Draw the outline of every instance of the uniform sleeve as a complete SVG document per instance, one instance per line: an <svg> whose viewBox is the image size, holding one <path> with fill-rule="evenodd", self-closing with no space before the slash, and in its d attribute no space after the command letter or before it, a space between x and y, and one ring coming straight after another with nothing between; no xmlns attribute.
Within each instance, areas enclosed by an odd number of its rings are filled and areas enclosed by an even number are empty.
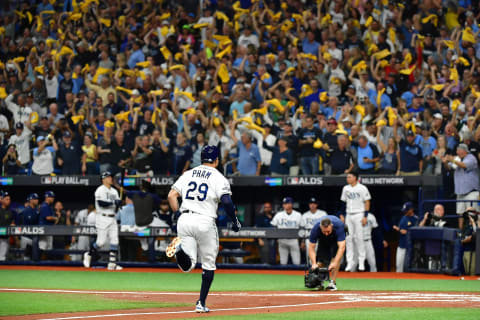
<svg viewBox="0 0 480 320"><path fill-rule="evenodd" d="M365 185L364 187L364 199L363 199L364 201L371 200L371 196L367 187Z"/></svg>
<svg viewBox="0 0 480 320"><path fill-rule="evenodd" d="M273 218L271 222L272 227L273 226L277 226L279 218L279 213L277 213Z"/></svg>
<svg viewBox="0 0 480 320"><path fill-rule="evenodd" d="M222 176L221 175L221 180L220 178L217 184L215 180L215 182L216 194L218 199L220 199L224 194L230 195L232 194L230 184L226 178Z"/></svg>
<svg viewBox="0 0 480 320"><path fill-rule="evenodd" d="M341 198L340 200L344 202L348 201L347 200L346 195L346 186L344 186L342 190Z"/></svg>
<svg viewBox="0 0 480 320"><path fill-rule="evenodd" d="M340 242L345 240L346 238L345 232L345 228L343 224L343 222L340 226L335 229L337 238L337 242Z"/></svg>
<svg viewBox="0 0 480 320"><path fill-rule="evenodd" d="M406 229L404 230L408 229L407 220L405 216L400 220L399 227L399 229Z"/></svg>
<svg viewBox="0 0 480 320"><path fill-rule="evenodd" d="M370 220L372 224L372 228L377 228L378 226L377 220L376 219L374 215L372 214L369 215L369 220Z"/></svg>
<svg viewBox="0 0 480 320"><path fill-rule="evenodd" d="M172 186L171 188L176 191L181 195L182 193L182 189L184 185L184 181L185 179L183 174Z"/></svg>

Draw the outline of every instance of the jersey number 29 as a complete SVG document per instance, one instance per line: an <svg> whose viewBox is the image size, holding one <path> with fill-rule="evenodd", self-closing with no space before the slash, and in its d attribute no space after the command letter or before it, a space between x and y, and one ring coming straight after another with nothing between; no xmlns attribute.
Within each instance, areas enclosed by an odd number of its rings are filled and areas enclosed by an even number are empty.
<svg viewBox="0 0 480 320"><path fill-rule="evenodd" d="M201 194L196 197L198 201L203 201L206 199L208 190L208 185L205 183L203 183L198 186L198 192ZM191 192L195 192L197 189L197 183L193 181L188 184L189 188L187 191L185 198L189 200L195 200L195 197L190 195Z"/></svg>

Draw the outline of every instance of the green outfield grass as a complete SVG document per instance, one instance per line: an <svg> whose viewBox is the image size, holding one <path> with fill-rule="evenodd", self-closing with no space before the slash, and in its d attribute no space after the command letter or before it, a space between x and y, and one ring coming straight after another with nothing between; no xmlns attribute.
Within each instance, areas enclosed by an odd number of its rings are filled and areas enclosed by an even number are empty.
<svg viewBox="0 0 480 320"><path fill-rule="evenodd" d="M0 287L9 288L33 288L111 290L126 291L198 291L201 283L201 275L197 273L181 273L113 272L68 271L0 270ZM480 291L480 280L430 280L408 279L340 279L336 282L340 290L374 290L397 291L463 291L467 292ZM223 274L217 273L211 291L284 291L305 290L303 283L303 276L296 275L260 274Z"/></svg>
<svg viewBox="0 0 480 320"><path fill-rule="evenodd" d="M249 320L253 319L260 320L295 320L299 319L306 320L331 319L354 320L382 320L386 319L405 320L419 319L426 320L438 320L442 319L455 320L478 319L479 309L442 308L441 308L358 308L354 309L345 309L318 311L287 313L261 314L234 316L214 316L213 312L208 318L210 320L221 320L225 319L234 320ZM190 318L182 318L185 319L192 319Z"/></svg>
<svg viewBox="0 0 480 320"><path fill-rule="evenodd" d="M173 303L150 302L121 300L111 299L93 295L71 294L34 293L12 292L10 293L0 292L0 299L1 303L0 312L0 316L35 314L48 313L58 313L105 310L136 309L149 308L159 308L185 306L185 304Z"/></svg>

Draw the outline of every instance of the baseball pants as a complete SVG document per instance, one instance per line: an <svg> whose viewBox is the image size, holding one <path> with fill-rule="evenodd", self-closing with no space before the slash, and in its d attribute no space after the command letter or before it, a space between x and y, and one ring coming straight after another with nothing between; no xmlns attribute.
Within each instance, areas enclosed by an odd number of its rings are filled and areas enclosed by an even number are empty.
<svg viewBox="0 0 480 320"><path fill-rule="evenodd" d="M352 268L358 265L363 268L366 257L365 246L365 242L363 239L363 227L362 222L363 214L359 213L356 214L347 214L345 222L348 228L348 234L346 238L346 250L347 268L350 267ZM357 255L358 259L355 258Z"/></svg>
<svg viewBox="0 0 480 320"><path fill-rule="evenodd" d="M219 246L218 230L217 229L214 218L204 215L190 212L188 213L183 213L179 218L177 227L178 235L181 240L181 249L190 257L192 264L191 268L187 272L191 271L195 266L198 256L204 270L216 270L216 259L218 254Z"/></svg>
<svg viewBox="0 0 480 320"><path fill-rule="evenodd" d="M39 239L39 249L44 250L51 250L53 247L53 236L41 236Z"/></svg>
<svg viewBox="0 0 480 320"><path fill-rule="evenodd" d="M72 249L84 251L89 250L90 244L90 237L88 236L79 236L76 242L77 243L72 244L70 248L72 250L74 250ZM81 261L83 258L81 254L71 254L70 257L72 261Z"/></svg>
<svg viewBox="0 0 480 320"><path fill-rule="evenodd" d="M404 264L405 260L406 248L402 248L398 247L397 249L396 256L396 272L404 272Z"/></svg>
<svg viewBox="0 0 480 320"><path fill-rule="evenodd" d="M369 240L365 240L365 247L366 255L366 259L368 263L370 268L370 272L377 272L376 262L375 253L372 240L370 238Z"/></svg>
<svg viewBox="0 0 480 320"><path fill-rule="evenodd" d="M285 265L289 262L288 261L289 253L291 256L293 265L294 264L300 264L300 249L299 244L297 239L279 239L278 242L279 248L280 264Z"/></svg>
<svg viewBox="0 0 480 320"><path fill-rule="evenodd" d="M97 213L96 222L97 236L96 243L99 248L105 245L108 239L110 240L110 245L118 246L119 242L118 231L118 226L115 217L107 217Z"/></svg>
<svg viewBox="0 0 480 320"><path fill-rule="evenodd" d="M10 239L6 238L0 238L0 261L4 261L6 260L6 256L9 248L9 244L8 240Z"/></svg>
<svg viewBox="0 0 480 320"><path fill-rule="evenodd" d="M478 202L480 193L477 191L473 191L469 193L462 195L457 195L457 200L474 200L471 202L457 202L456 206L456 210L458 215L462 215L466 210L468 207L472 207L478 210Z"/></svg>

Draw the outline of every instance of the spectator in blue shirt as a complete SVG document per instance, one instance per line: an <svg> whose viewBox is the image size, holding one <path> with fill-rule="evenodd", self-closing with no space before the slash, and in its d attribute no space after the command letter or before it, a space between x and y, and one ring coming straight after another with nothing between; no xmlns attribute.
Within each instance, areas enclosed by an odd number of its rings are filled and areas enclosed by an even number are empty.
<svg viewBox="0 0 480 320"><path fill-rule="evenodd" d="M423 124L417 123L416 127L417 129L417 134L415 138L415 144L419 145L422 150L422 155L424 163L424 174L432 174L434 165L432 156L433 152L436 148L437 144L436 143L436 139L430 135L430 128Z"/></svg>
<svg viewBox="0 0 480 320"><path fill-rule="evenodd" d="M242 175L260 175L261 161L259 150L257 145L253 144L251 134L247 131L242 133L240 141L238 140L234 133L235 131L236 121L233 121L231 126L230 135L234 143L237 147L238 151L238 156L237 171Z"/></svg>
<svg viewBox="0 0 480 320"><path fill-rule="evenodd" d="M277 141L278 146L268 146L265 140L263 142L263 148L264 148L272 152L271 163L269 169L269 173L272 175L288 175L291 167L293 163L293 156L292 152L288 147L287 142L288 144L288 138L281 136Z"/></svg>
<svg viewBox="0 0 480 320"><path fill-rule="evenodd" d="M315 35L313 31L309 30L307 33L307 37L303 40L302 44L303 52L317 56L320 45L316 40L315 42Z"/></svg>
<svg viewBox="0 0 480 320"><path fill-rule="evenodd" d="M406 134L406 139L401 138L403 137L398 136L396 126L395 126L393 131L395 139L399 143L400 151L400 175L418 175L422 172L423 168L423 163L422 150L419 145L415 144L415 134L412 130L408 130Z"/></svg>
<svg viewBox="0 0 480 320"><path fill-rule="evenodd" d="M141 49L141 45L139 40L135 40L132 45L132 52L128 60L128 65L130 69L134 69L137 63L145 61L145 56L142 50Z"/></svg>
<svg viewBox="0 0 480 320"><path fill-rule="evenodd" d="M358 143L351 143L357 150L357 164L359 173L366 174L371 174L375 173L375 164L380 160L380 156L378 150L375 145L369 143L367 137L361 134L358 139Z"/></svg>

